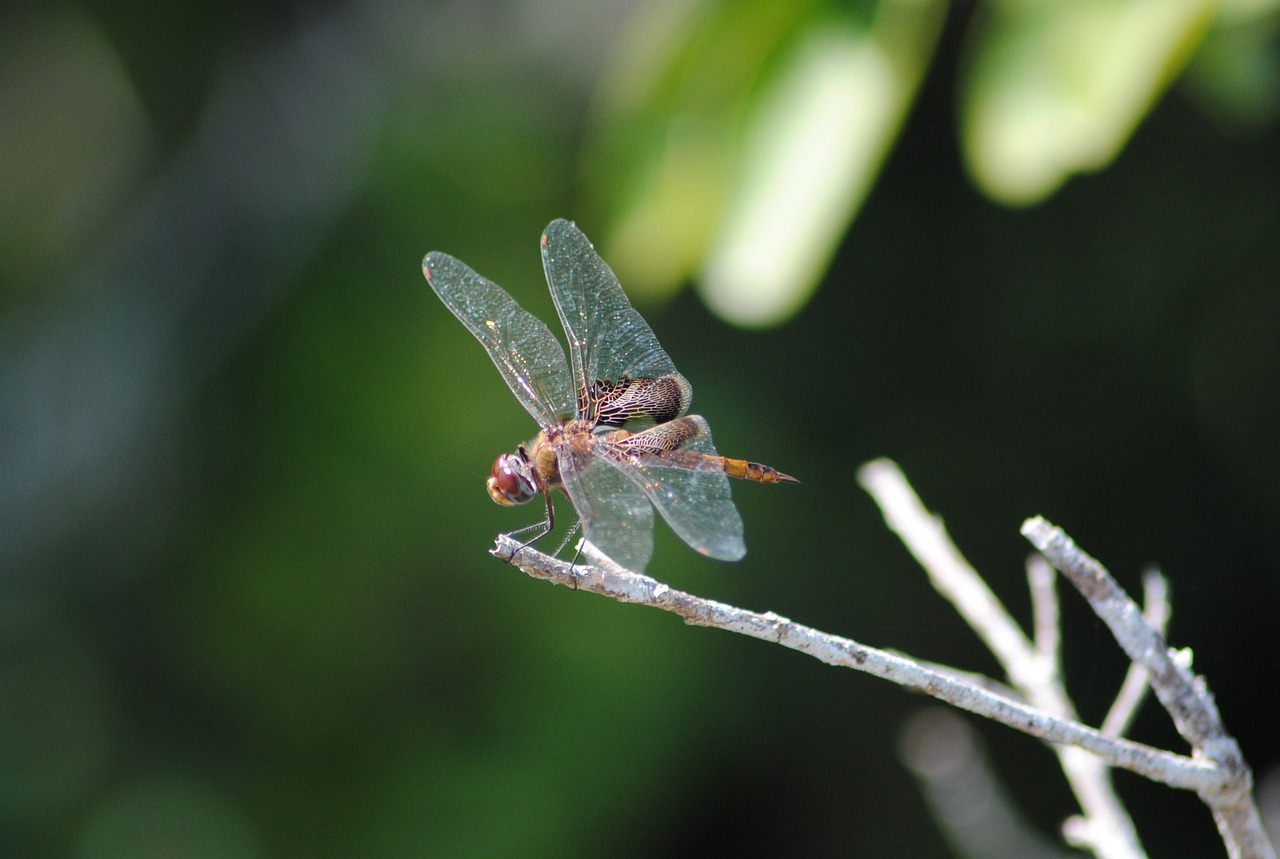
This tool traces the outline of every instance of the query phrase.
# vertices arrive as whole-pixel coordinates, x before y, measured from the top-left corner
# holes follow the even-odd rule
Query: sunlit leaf
[[[616,61],[601,86],[587,153],[587,191],[604,224],[603,252],[634,293],[668,294],[699,270],[733,191],[744,126],[760,82],[807,21],[824,5],[816,0],[785,4],[764,0],[722,0],[700,3],[657,0],[643,4],[616,49]]]
[[[773,325],[802,308],[821,277],[842,236],[871,186],[911,104],[932,52],[945,10],[941,3],[883,2],[868,27],[846,20],[822,22],[806,30],[756,105],[746,134],[733,197],[704,270],[702,291],[713,311],[741,325]]]
[[[646,3],[620,49],[612,74],[604,84],[589,151],[588,190],[604,220],[604,252],[633,292],[667,294],[701,272],[708,301],[721,315],[740,324],[763,325],[779,321],[803,305],[871,184],[913,98],[933,50],[947,5],[931,0],[889,0],[842,5],[813,1],[790,4],[746,0],[698,4]]]
[[[1159,95],[1187,61],[1220,4],[1215,0],[1078,0],[1069,3],[1034,0],[1007,0],[982,7],[967,54],[968,67],[961,84],[962,144],[971,174],[986,193],[1007,204],[1030,204],[1043,200],[1075,173],[1096,170],[1110,163]]]

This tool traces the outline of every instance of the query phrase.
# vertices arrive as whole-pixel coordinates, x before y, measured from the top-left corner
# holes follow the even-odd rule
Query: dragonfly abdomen
[[[717,457],[722,461],[723,469],[728,476],[742,479],[746,479],[761,483],[800,483],[797,479],[781,472],[772,467],[758,463],[739,459],[733,459],[726,457]]]

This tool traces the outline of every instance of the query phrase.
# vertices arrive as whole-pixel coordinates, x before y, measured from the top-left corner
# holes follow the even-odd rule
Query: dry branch
[[[691,625],[718,628],[781,645],[807,654],[827,664],[853,669],[877,676],[1017,729],[1048,742],[1075,745],[1098,754],[1113,765],[1177,787],[1201,791],[1217,784],[1213,766],[1124,739],[1109,738],[1088,726],[1051,717],[1026,704],[936,670],[902,654],[867,646],[848,638],[825,633],[771,612],[754,612],[680,591],[652,578],[625,570],[597,555],[587,564],[574,565],[527,547],[520,549],[520,541],[500,534],[492,554],[504,559],[519,548],[511,563],[530,576],[581,591],[676,613]],[[589,543],[584,548],[584,556],[592,553]]]
[[[649,577],[621,568],[583,542],[584,562],[571,565],[500,534],[493,553],[536,578],[617,600],[671,611],[689,624],[724,629],[800,651],[829,664],[875,675],[1052,743],[1085,813],[1063,827],[1069,841],[1110,859],[1144,856],[1131,822],[1110,786],[1109,767],[1121,767],[1173,787],[1194,790],[1210,808],[1231,858],[1276,859],[1253,800],[1251,774],[1235,740],[1226,732],[1205,680],[1191,673],[1189,652],[1168,650],[1163,633],[1169,610],[1164,580],[1154,575],[1147,577],[1147,611],[1141,612],[1099,563],[1080,550],[1067,535],[1038,516],[1023,523],[1022,534],[1083,594],[1111,630],[1134,665],[1101,732],[1079,722],[1061,681],[1059,609],[1051,571],[1038,556],[1027,563],[1035,629],[1027,636],[948,538],[940,520],[926,511],[894,463],[879,459],[859,471],[859,480],[878,502],[889,524],[925,568],[938,591],[946,596],[1002,663],[1013,691],[996,681],[928,663],[817,630],[771,612],[754,612],[677,590]],[[1145,677],[1194,751],[1189,757],[1121,738],[1142,698]]]

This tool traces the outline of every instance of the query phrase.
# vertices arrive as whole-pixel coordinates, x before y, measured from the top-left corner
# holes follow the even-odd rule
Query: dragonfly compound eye
[[[515,454],[502,454],[496,459],[486,485],[491,498],[497,503],[504,506],[513,506],[528,503],[537,493],[537,488],[528,463]]]

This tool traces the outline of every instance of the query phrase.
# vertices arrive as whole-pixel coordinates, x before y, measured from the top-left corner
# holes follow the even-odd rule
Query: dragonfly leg
[[[558,556],[582,525],[580,518],[569,530],[553,555]],[[573,589],[577,590],[577,576],[575,572],[576,563],[581,555],[581,544],[579,544],[573,558],[570,563],[570,575],[573,576],[574,582]]]
[[[507,537],[513,537],[531,530],[540,529],[534,536],[526,540],[511,553],[506,559],[508,563],[512,562],[519,551],[546,536],[554,528],[554,509],[549,491],[544,490],[544,495],[546,506],[546,514],[543,520],[532,524],[506,533]]]

